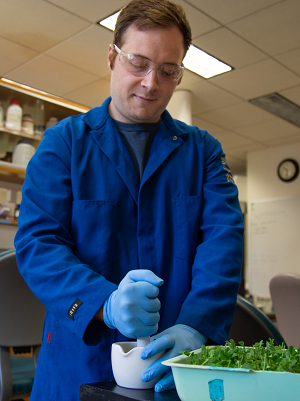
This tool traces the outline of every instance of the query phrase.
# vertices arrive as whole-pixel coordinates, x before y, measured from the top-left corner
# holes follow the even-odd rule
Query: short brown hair
[[[117,20],[114,32],[114,44],[121,48],[124,42],[124,35],[127,29],[133,24],[137,29],[142,31],[158,27],[162,28],[166,28],[175,26],[179,28],[183,36],[185,55],[191,43],[192,39],[191,29],[184,10],[182,7],[168,0],[131,0],[121,11]],[[113,57],[110,64],[113,65],[115,57]]]

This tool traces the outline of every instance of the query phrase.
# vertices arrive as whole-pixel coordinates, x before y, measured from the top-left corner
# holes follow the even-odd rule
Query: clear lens
[[[157,74],[158,80],[162,82],[174,82],[178,81],[181,77],[183,73],[184,68],[177,65],[170,64],[166,64],[158,65],[143,57],[124,52],[117,48],[116,44],[115,46],[116,50],[119,54],[121,64],[127,69],[127,71],[138,77],[144,77],[153,70],[156,70]]]
[[[123,63],[126,67],[128,71],[138,76],[143,76],[144,73],[146,75],[151,68],[149,60],[139,56],[134,56],[130,59],[125,56],[127,55],[125,55],[121,58],[124,60]]]
[[[157,72],[160,78],[165,81],[177,81],[182,75],[182,68],[178,66],[167,64],[163,64],[165,65],[161,65]]]

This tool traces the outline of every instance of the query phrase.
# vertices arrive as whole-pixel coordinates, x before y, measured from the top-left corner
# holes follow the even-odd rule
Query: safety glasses
[[[115,50],[119,55],[120,64],[129,72],[134,75],[138,77],[144,77],[148,75],[151,71],[156,71],[157,77],[160,82],[167,83],[172,83],[178,81],[183,76],[184,66],[180,66],[175,64],[157,64],[144,57],[125,52],[121,50],[114,44]]]

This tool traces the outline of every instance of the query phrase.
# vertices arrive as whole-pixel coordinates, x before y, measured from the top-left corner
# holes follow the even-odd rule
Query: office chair
[[[36,298],[30,290],[19,272],[16,261],[15,250],[11,250],[0,253],[0,401],[9,401],[29,397],[32,388],[37,358],[41,343],[45,308],[41,302]],[[21,355],[24,351],[28,355]],[[15,352],[12,356],[12,348]]]
[[[284,344],[286,346],[285,342],[281,334],[267,316],[259,309],[243,297],[238,294],[233,323],[230,330],[229,339],[233,339],[237,343],[243,340],[246,346],[251,346],[260,341],[263,340],[265,345],[269,338],[274,339],[274,345],[280,345]]]
[[[277,275],[271,279],[269,286],[272,301],[278,327],[288,345],[294,345],[297,349],[300,345],[300,275],[291,273]]]

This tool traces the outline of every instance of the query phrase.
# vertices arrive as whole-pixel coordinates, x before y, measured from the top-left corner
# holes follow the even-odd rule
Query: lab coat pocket
[[[184,196],[182,197],[178,197],[173,200],[175,211],[175,256],[188,261],[192,263],[195,256],[199,232],[201,211],[202,209],[203,198],[200,196]]]
[[[96,272],[101,273],[111,265],[114,261],[115,255],[117,216],[117,202],[108,200],[102,201],[77,200],[73,202],[72,219],[72,232],[76,246],[74,252],[82,262],[89,265]]]

